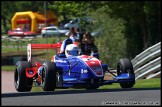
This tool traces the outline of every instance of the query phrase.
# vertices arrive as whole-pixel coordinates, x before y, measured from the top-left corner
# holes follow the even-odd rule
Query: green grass
[[[136,84],[132,87],[135,88],[160,88],[161,86],[161,78],[153,78],[151,79],[142,79],[136,80]],[[120,83],[115,83],[111,85],[104,85],[99,87],[98,89],[121,89],[120,85],[118,84]],[[34,92],[38,92],[43,91],[41,87],[33,87],[31,91]],[[70,90],[75,88],[69,88],[67,89],[56,89],[56,91],[61,90]],[[81,90],[86,90],[82,88],[83,89],[78,89]]]
[[[1,71],[14,71],[15,70],[15,66],[14,65],[12,66],[1,66]]]
[[[22,44],[24,46],[25,46],[30,43],[57,43],[58,42],[57,38],[58,39],[57,37],[48,37],[47,39],[45,38],[36,38],[31,41],[24,41],[24,42],[20,40],[19,42],[20,46]],[[17,42],[8,40],[3,40],[2,43],[2,45],[7,45],[5,44],[6,42],[8,46],[9,45],[17,44]],[[62,42],[66,37],[64,36],[62,36],[60,38]],[[3,36],[5,36],[4,34]]]
[[[145,82],[145,79],[142,79],[138,80],[138,81],[137,85],[136,83],[134,87],[136,88],[140,88],[138,87],[143,88],[160,88],[161,86],[161,78],[154,78],[152,79],[147,79]]]
[[[46,41],[46,38],[37,38],[33,41],[29,42],[26,41],[26,42],[19,41],[19,45],[18,42],[5,40],[2,41],[2,45],[3,47],[1,49],[2,54],[3,53],[14,52],[18,52],[18,45],[19,47],[19,51],[26,51],[26,47],[27,45],[31,43],[32,44],[33,43],[44,44],[48,43],[47,44],[57,43],[57,37],[49,37],[49,39],[48,37]],[[61,41],[62,41],[67,37],[61,37]],[[10,46],[11,46],[11,48],[7,47]],[[21,47],[21,46],[25,46],[25,47]]]
[[[160,83],[161,84],[160,78],[154,78],[150,79],[142,79],[136,80],[136,82],[134,86],[132,87],[135,88],[160,88],[161,87]],[[108,89],[111,88],[109,89],[116,88],[120,88],[120,87],[119,83],[113,83],[115,84],[102,86],[98,89]]]
[[[17,46],[15,46],[11,48],[3,47],[1,48],[1,51],[2,51],[2,56],[3,54],[11,53],[12,52],[12,53],[15,53],[16,52],[24,51],[26,54],[27,48],[21,48],[21,47],[18,49],[18,47]],[[14,48],[15,47],[15,48]],[[19,50],[19,51],[18,51]]]

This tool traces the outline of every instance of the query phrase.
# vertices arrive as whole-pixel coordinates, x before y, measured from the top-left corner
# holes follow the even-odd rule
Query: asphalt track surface
[[[2,106],[8,106],[12,105],[17,106],[17,105],[21,106],[30,105],[36,106],[34,105],[41,106],[41,105],[48,106],[50,105],[55,106],[86,106],[86,105],[90,106],[94,106],[121,105],[143,105],[143,106],[147,105],[157,106],[161,105],[161,93],[160,88],[152,88],[148,89],[142,88],[133,88],[131,89],[107,89],[87,90],[83,90],[79,89],[75,90],[60,90],[48,92],[26,92],[6,93],[2,93],[1,96]]]

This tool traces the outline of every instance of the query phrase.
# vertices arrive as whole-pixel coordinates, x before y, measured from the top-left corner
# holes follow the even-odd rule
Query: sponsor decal
[[[95,64],[95,62],[93,61],[91,61],[91,64]]]
[[[84,69],[86,70],[81,69],[81,73],[88,73],[88,70]]]
[[[68,61],[62,60],[55,60],[55,62],[66,63]]]

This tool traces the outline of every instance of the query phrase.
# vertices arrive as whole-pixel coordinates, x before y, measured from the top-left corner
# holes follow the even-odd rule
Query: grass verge
[[[151,79],[142,79],[136,80],[136,82],[134,86],[132,87],[135,88],[160,88],[161,87],[160,83],[161,85],[161,81],[160,78],[153,78]],[[120,83],[115,83],[111,85],[105,85],[100,87],[99,89],[110,89],[117,88],[121,88],[119,84]]]
[[[160,83],[161,85],[161,78],[154,78],[150,79],[142,79],[136,80],[136,83],[133,88],[160,88],[161,87]],[[120,89],[121,88],[119,84],[120,83],[115,83],[111,85],[107,85],[101,86],[97,89]],[[38,92],[42,91],[42,88],[40,87],[33,87],[32,90],[32,92]],[[61,90],[70,90],[75,88],[69,88],[67,89],[56,89],[56,91]],[[83,90],[85,90],[84,88]]]
[[[1,71],[14,71],[15,70],[15,66],[14,65],[10,66],[6,65],[8,66],[1,66]]]

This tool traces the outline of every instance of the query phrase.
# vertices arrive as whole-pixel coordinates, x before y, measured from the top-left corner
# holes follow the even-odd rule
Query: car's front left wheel
[[[56,87],[56,63],[54,62],[45,62],[42,72],[42,89],[45,91],[54,91]]]
[[[132,88],[134,86],[135,82],[135,74],[133,68],[133,66],[131,62],[128,58],[122,58],[124,59],[120,59],[117,65],[117,75],[119,76],[123,73],[128,73],[131,78],[132,76],[132,80],[134,81],[128,82],[123,82],[119,83],[122,89],[123,88]]]

